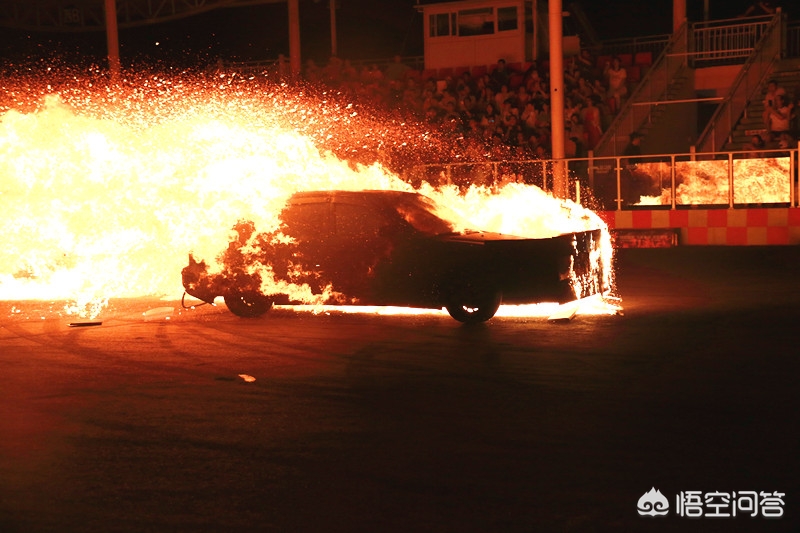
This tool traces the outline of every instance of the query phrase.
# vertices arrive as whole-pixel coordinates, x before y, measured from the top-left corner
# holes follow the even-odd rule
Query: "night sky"
[[[149,60],[169,59],[191,64],[213,62],[218,58],[229,60],[275,59],[281,53],[288,54],[287,8],[285,4],[261,5],[218,10],[168,23],[156,24],[141,28],[120,30],[120,43],[123,62],[134,58]],[[388,58],[395,54],[407,55],[422,55],[422,16],[413,7],[419,3],[436,3],[414,0],[338,0],[337,25],[339,57],[355,59]],[[628,37],[669,33],[672,26],[672,0],[581,0],[580,4],[593,24],[595,31],[601,39]],[[103,33],[73,34],[17,31],[1,28],[0,42],[6,60],[23,58],[49,50],[72,51],[77,54],[103,56],[105,52],[105,37]],[[329,0],[300,0],[302,55],[303,59],[311,58],[324,63],[330,55]],[[730,18],[742,14],[752,0],[707,0],[711,19]],[[689,20],[701,20],[703,16],[703,0],[687,0]],[[570,4],[570,0],[562,0],[565,8]]]

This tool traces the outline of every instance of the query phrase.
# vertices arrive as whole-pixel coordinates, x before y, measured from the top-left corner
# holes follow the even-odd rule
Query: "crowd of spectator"
[[[404,64],[399,55],[382,68],[375,64],[355,65],[351,62],[333,57],[323,68],[308,60],[303,75],[307,81],[331,86],[381,108],[411,115],[446,132],[452,133],[463,142],[462,148],[479,147],[479,151],[495,159],[549,159],[551,152],[551,121],[549,65],[532,61],[514,68],[502,59],[490,67],[457,70],[449,69],[447,74],[416,70]],[[583,49],[579,54],[564,61],[564,84],[565,156],[569,158],[586,157],[599,141],[632,88],[633,83],[619,57],[598,62],[588,49]],[[800,129],[800,115],[796,101],[800,95],[800,86],[794,91],[793,99],[776,82],[770,82],[764,98],[764,129],[753,134],[750,142],[741,147],[755,157],[764,150],[794,146]]]
[[[516,159],[549,158],[551,151],[551,109],[548,65],[530,61],[516,69],[501,59],[488,68],[465,70],[445,75],[427,75],[406,65],[397,57],[382,69],[377,64],[356,66],[349,61],[332,58],[325,67],[319,67],[312,61],[307,62],[303,74],[306,81],[328,85],[384,108],[411,114],[420,120],[457,134],[468,142],[489,148],[504,157],[512,156]],[[617,56],[600,65],[587,49],[564,61],[565,127],[565,157],[585,157],[588,150],[594,148],[628,94],[629,82],[626,70]]]

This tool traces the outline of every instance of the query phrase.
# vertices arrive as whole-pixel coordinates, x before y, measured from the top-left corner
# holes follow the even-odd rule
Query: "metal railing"
[[[767,32],[771,31],[780,15],[747,18],[743,24],[742,19],[731,19],[707,22],[693,23],[690,34],[690,43],[689,48],[692,54],[692,62],[694,67],[702,67],[711,64],[716,65],[742,63],[750,56],[756,45]]]
[[[746,151],[668,154],[638,156],[635,165],[625,156],[563,159],[568,169],[571,198],[595,210],[662,209],[677,209],[701,206],[730,208],[774,205],[798,207],[798,156],[800,145],[789,148],[761,150],[755,155]],[[521,160],[511,161],[464,162],[419,165],[408,172],[402,177],[414,185],[425,181],[435,186],[454,185],[464,188],[475,185],[492,188],[513,182],[535,185],[546,191],[553,191],[553,174],[557,160]]]
[[[760,39],[755,45],[755,51],[749,57],[732,84],[729,92],[713,114],[706,127],[699,136],[695,144],[698,152],[714,152],[724,146],[751,100],[757,95],[766,78],[773,69],[775,62],[780,59],[782,46],[781,21],[781,14],[779,13],[770,19],[769,24],[759,30]]]
[[[595,52],[599,55],[615,55],[634,54],[642,52],[650,52],[655,59],[664,49],[670,41],[671,36],[669,33],[649,36],[606,40],[602,41],[599,47]]]

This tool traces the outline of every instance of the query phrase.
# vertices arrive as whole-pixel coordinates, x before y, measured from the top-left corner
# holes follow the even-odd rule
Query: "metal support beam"
[[[299,80],[301,72],[301,49],[300,30],[299,7],[299,0],[288,0],[289,45],[291,78],[294,80]]]
[[[107,41],[110,78],[112,85],[119,83],[120,77],[120,62],[119,43],[117,19],[116,0],[105,0],[105,21]]]
[[[551,135],[552,157],[554,161],[553,174],[553,195],[560,198],[567,198],[568,192],[567,165],[563,160],[565,156],[565,127],[564,104],[565,100],[564,89],[563,46],[563,13],[561,0],[549,0],[548,5],[550,49],[550,85],[551,107]]]

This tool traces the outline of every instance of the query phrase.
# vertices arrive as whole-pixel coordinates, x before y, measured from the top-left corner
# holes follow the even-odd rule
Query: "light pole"
[[[301,70],[301,57],[300,48],[301,44],[300,35],[299,4],[299,0],[288,0],[289,38],[290,68],[292,79],[297,80],[300,78]]]
[[[105,14],[108,56],[110,75],[111,84],[118,84],[120,76],[120,64],[119,43],[116,0],[105,0]]]
[[[568,193],[567,166],[564,160],[565,154],[564,82],[563,59],[563,16],[561,0],[549,0],[548,4],[549,26],[551,117],[551,141],[553,165],[553,195],[559,198],[567,198]]]

